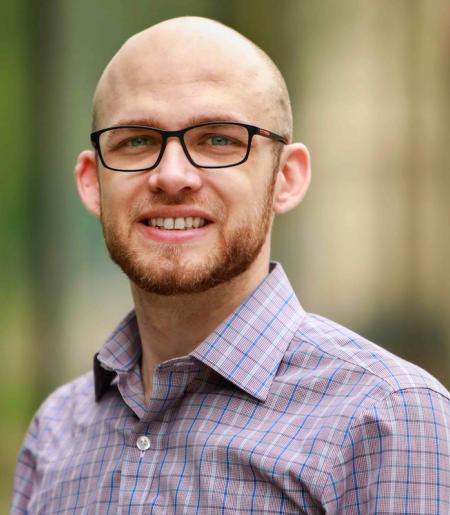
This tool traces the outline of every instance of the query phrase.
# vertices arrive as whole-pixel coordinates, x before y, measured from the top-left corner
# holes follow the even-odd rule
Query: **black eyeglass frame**
[[[198,168],[216,169],[221,168],[227,168],[237,166],[243,163],[247,160],[250,153],[253,136],[259,135],[284,144],[288,144],[288,140],[284,137],[266,129],[264,129],[251,125],[239,122],[221,121],[213,121],[195,125],[179,130],[170,131],[143,125],[120,125],[106,128],[90,133],[91,142],[105,168],[115,171],[124,172],[135,172],[152,170],[158,166],[163,156],[168,138],[175,137],[179,139],[184,152],[189,162],[194,166]],[[248,132],[248,141],[246,153],[242,160],[236,163],[228,165],[212,166],[201,166],[196,163],[190,155],[184,140],[184,135],[188,130],[210,125],[236,125],[246,128]],[[100,140],[101,134],[113,130],[122,128],[135,128],[150,129],[160,134],[162,138],[160,153],[156,161],[152,166],[138,169],[128,170],[110,167],[105,162],[101,151]]]

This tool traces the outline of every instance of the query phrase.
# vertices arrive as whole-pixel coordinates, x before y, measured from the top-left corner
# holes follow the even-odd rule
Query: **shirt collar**
[[[281,265],[277,263],[271,263],[270,273],[235,311],[225,320],[193,351],[191,355],[249,394],[262,401],[267,397],[270,386],[287,348],[304,315],[304,312]],[[140,338],[135,314],[132,310],[115,330],[94,359],[95,393],[97,401],[105,393],[117,373],[129,371],[135,367],[141,356]]]
[[[272,263],[270,273],[236,310],[212,333],[197,348],[192,355],[246,392],[262,401],[266,399],[270,387],[289,344],[303,317],[304,312],[281,265],[277,263]]]
[[[94,357],[95,398],[98,401],[107,390],[113,380],[119,372],[129,372],[136,366],[140,359],[141,355],[141,345],[135,312],[133,309],[122,321],[116,328],[99,351]]]

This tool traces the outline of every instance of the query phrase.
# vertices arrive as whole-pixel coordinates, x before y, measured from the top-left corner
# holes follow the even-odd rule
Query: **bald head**
[[[127,98],[130,102],[137,97],[141,98],[146,90],[148,102],[153,106],[163,102],[162,92],[173,92],[172,98],[180,98],[180,108],[184,108],[186,102],[194,101],[192,93],[186,93],[185,86],[196,84],[199,92],[204,84],[206,97],[212,84],[222,85],[224,109],[228,105],[233,113],[233,95],[238,96],[250,107],[247,120],[237,120],[261,125],[279,133],[291,140],[292,134],[292,113],[286,84],[279,70],[267,54],[244,36],[216,21],[197,17],[181,17],[159,23],[133,36],[125,42],[107,66],[98,83],[93,101],[93,125],[97,129],[120,121],[110,115]],[[210,102],[218,106],[222,103],[221,95],[210,93]]]

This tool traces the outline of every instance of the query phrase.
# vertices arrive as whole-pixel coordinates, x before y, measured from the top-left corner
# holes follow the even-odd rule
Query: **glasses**
[[[154,169],[160,163],[169,137],[177,137],[180,141],[182,147],[187,158],[192,165],[202,168],[224,168],[236,166],[246,161],[249,155],[253,136],[262,136],[284,144],[288,143],[287,139],[271,131],[247,124],[234,122],[209,122],[174,131],[168,131],[152,127],[137,125],[124,125],[107,128],[91,133],[91,141],[104,167],[112,170],[124,172],[134,172]]]

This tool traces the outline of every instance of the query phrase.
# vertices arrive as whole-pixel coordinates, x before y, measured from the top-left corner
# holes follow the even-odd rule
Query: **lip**
[[[142,223],[151,218],[178,218],[197,217],[202,218],[211,223],[216,221],[212,215],[204,210],[195,207],[183,206],[162,206],[158,207],[155,207],[145,211],[139,215],[138,222]]]
[[[161,205],[152,207],[142,212],[136,220],[138,229],[141,235],[150,240],[161,243],[181,243],[194,242],[206,236],[211,230],[215,224],[216,220],[208,211],[194,206],[184,205],[165,206]],[[175,229],[169,230],[146,225],[145,222],[151,218],[186,218],[189,217],[197,217],[205,219],[208,223],[202,227],[196,228],[179,230]]]
[[[208,234],[215,224],[213,223],[209,223],[202,227],[195,229],[190,229],[176,230],[177,229],[168,230],[146,225],[141,222],[137,224],[139,232],[147,239],[162,243],[182,243],[193,242],[202,238]]]

